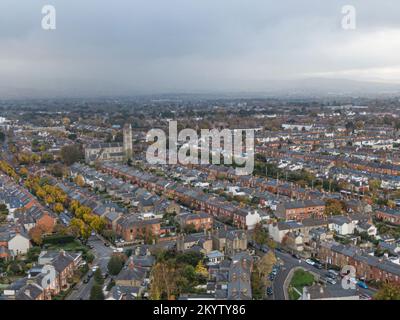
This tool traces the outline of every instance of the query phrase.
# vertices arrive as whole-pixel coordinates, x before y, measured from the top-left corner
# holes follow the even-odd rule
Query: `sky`
[[[317,79],[321,78],[384,82],[394,84],[400,83],[400,0],[278,0],[67,0],[0,0],[0,95],[82,96],[127,95],[158,93],[237,92],[263,92],[271,86],[277,86],[286,81],[300,83],[305,79]],[[42,7],[49,4],[56,8],[56,30],[42,30]],[[356,29],[347,30],[342,27],[344,5],[352,5],[356,10]]]

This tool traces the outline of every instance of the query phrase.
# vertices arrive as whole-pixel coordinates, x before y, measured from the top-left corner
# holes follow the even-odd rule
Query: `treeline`
[[[67,208],[70,212],[74,214],[74,218],[71,221],[70,226],[76,235],[88,239],[92,231],[100,232],[105,228],[106,224],[104,219],[94,214],[91,208],[81,204],[79,201],[69,199],[66,193],[60,188],[51,184],[48,179],[44,177],[40,178],[36,176],[29,176],[25,182],[25,186],[36,196],[57,213],[61,213]]]
[[[7,175],[12,178],[16,181],[20,180],[18,175],[12,166],[5,161],[4,160],[0,160],[0,170]]]

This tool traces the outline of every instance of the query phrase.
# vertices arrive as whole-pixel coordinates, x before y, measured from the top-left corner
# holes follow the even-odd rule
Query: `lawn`
[[[86,252],[88,251],[88,248],[80,243],[79,241],[75,240],[74,241],[64,244],[52,244],[48,246],[47,250],[58,250],[62,249],[66,251],[70,251],[77,252],[79,251]]]
[[[300,296],[293,288],[293,287],[297,289],[300,292],[302,292],[304,286],[311,286],[314,282],[315,281],[314,276],[310,273],[302,269],[299,269],[295,271],[291,281],[289,287],[288,291],[290,300],[297,300]]]

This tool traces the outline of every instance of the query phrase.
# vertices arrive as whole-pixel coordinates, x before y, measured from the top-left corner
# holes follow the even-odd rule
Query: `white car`
[[[95,272],[99,267],[100,266],[96,265],[92,267],[92,272]]]
[[[310,259],[306,259],[305,262],[308,264],[313,266],[315,263],[315,262]]]

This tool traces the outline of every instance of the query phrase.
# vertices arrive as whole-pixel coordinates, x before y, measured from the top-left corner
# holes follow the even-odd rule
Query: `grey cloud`
[[[262,91],[273,79],[288,80],[318,76],[341,77],[345,75],[350,79],[400,81],[398,50],[400,46],[400,23],[397,16],[400,11],[399,1],[345,0],[318,1],[314,0],[186,0],[81,0],[31,0],[27,1],[1,0],[0,7],[0,87],[31,88],[45,95],[60,93],[70,95],[79,93],[87,95],[147,93],[165,91],[227,91],[239,90]],[[57,8],[57,30],[50,32],[41,30],[41,6],[52,3]],[[358,26],[356,31],[344,31],[341,27],[341,7],[349,3],[356,7]],[[386,79],[387,69],[391,70],[391,76]]]

